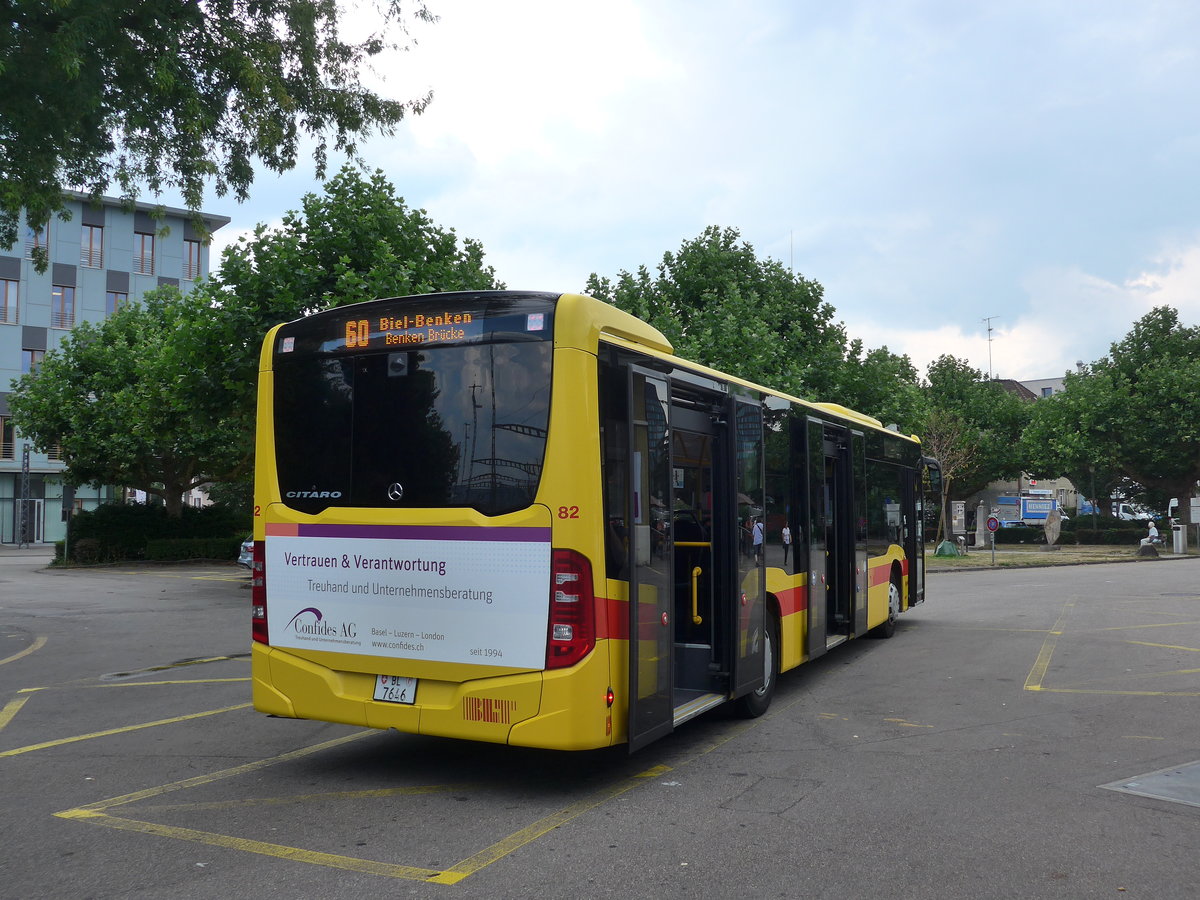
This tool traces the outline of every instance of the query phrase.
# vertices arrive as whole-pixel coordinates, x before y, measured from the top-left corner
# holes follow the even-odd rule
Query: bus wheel
[[[888,615],[885,622],[876,627],[873,632],[874,636],[880,638],[891,638],[895,633],[897,620],[900,612],[901,594],[900,586],[897,578],[894,574],[889,582],[888,609]]]
[[[764,714],[770,705],[774,695],[779,675],[779,653],[780,649],[779,626],[777,618],[768,611],[765,631],[764,656],[764,683],[760,688],[739,698],[737,702],[737,712],[745,718],[755,718]]]

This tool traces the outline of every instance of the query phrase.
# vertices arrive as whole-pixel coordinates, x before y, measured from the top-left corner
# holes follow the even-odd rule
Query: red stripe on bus
[[[775,595],[779,604],[781,616],[788,616],[808,609],[807,586],[801,585],[794,588],[778,591]]]

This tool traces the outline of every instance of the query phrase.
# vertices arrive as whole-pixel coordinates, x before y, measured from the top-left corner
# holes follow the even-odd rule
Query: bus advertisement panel
[[[277,525],[266,528],[266,578],[279,600],[268,607],[268,626],[274,646],[365,653],[376,656],[455,663],[501,662],[505,665],[539,669],[545,665],[546,589],[550,572],[549,529],[469,529],[350,525]]]

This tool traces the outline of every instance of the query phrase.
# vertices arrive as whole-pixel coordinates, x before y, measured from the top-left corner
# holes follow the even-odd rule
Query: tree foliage
[[[258,225],[252,237],[243,238],[227,249],[212,281],[224,306],[239,306],[251,312],[266,326],[323,309],[384,297],[447,291],[484,290],[500,288],[493,268],[484,264],[482,244],[469,238],[460,243],[454,230],[437,227],[423,210],[409,208],[380,170],[367,175],[348,165],[325,184],[323,194],[305,194],[299,210],[287,213],[279,226]]]
[[[190,210],[198,211],[210,180],[219,196],[231,192],[240,200],[247,198],[256,163],[278,173],[295,167],[302,139],[311,138],[318,177],[323,177],[329,149],[355,156],[356,140],[374,130],[389,135],[406,114],[422,112],[431,96],[405,101],[386,99],[360,84],[371,59],[396,42],[383,37],[391,29],[404,36],[404,16],[433,19],[422,0],[378,0],[374,5],[376,32],[355,43],[340,37],[338,0],[30,0],[12,0],[5,4],[5,27],[0,33],[0,247],[15,242],[19,211],[26,208],[30,224],[41,225],[63,210],[63,190],[71,187],[97,196],[116,188],[125,198],[175,187]]]
[[[279,228],[258,227],[253,236],[226,249],[219,271],[186,296],[166,288],[147,294],[142,304],[124,308],[101,324],[80,324],[57,349],[48,352],[37,372],[21,379],[9,399],[18,429],[43,450],[60,443],[71,481],[134,486],[161,497],[177,513],[180,493],[211,480],[236,483],[249,477],[253,451],[258,356],[264,335],[272,325],[321,309],[395,294],[497,288],[493,270],[483,264],[483,248],[433,224],[422,210],[409,209],[379,172],[369,178],[348,167],[326,185],[325,195],[306,195],[300,212],[290,213]]]
[[[83,323],[75,328],[57,349],[47,353],[37,370],[21,377],[9,399],[18,430],[43,451],[59,444],[66,466],[65,476],[73,483],[114,484],[133,487],[162,498],[170,515],[180,515],[181,494],[214,478],[234,479],[246,471],[245,439],[225,416],[213,421],[213,372],[220,370],[221,348],[203,342],[203,319],[218,314],[194,297],[182,297],[176,288],[166,287],[147,293],[140,304],[126,306],[100,324]]]
[[[1188,522],[1190,497],[1200,476],[1200,328],[1180,325],[1176,309],[1157,307],[1138,320],[1123,339],[1111,345],[1109,354],[1065,379],[1065,391],[1037,403],[1027,439],[1075,470],[1088,466],[1088,460],[1100,461],[1159,501],[1180,497],[1180,516]]]
[[[969,471],[976,465],[978,446],[971,440],[974,431],[956,412],[946,408],[934,408],[929,411],[924,421],[921,436],[923,453],[937,459],[942,473],[942,488],[943,504],[939,517],[938,542],[951,532],[948,517],[948,499],[951,495],[952,488],[962,473]]]
[[[880,419],[885,424],[895,424],[902,433],[913,433],[925,418],[926,399],[921,387],[918,372],[907,355],[896,355],[885,346],[864,352],[862,339],[853,338],[847,347],[835,395],[842,404]]]
[[[987,380],[983,373],[965,361],[949,355],[943,355],[929,365],[927,373],[925,418],[917,432],[920,436],[947,430],[940,452],[950,458],[962,458],[952,478],[944,478],[944,500],[964,499],[983,489],[993,480],[1018,477],[1026,467],[1019,443],[1033,404],[1023,401],[996,382]],[[947,422],[954,423],[952,431],[944,428]]]
[[[759,260],[751,244],[741,241],[737,229],[709,226],[696,239],[683,242],[678,252],[666,252],[653,276],[644,265],[634,273],[622,271],[613,279],[592,274],[587,281],[587,292],[641,318],[662,331],[680,355],[721,370],[802,396],[829,397],[835,388],[845,346],[845,334],[830,305],[823,300],[823,288],[817,282],[792,273],[774,259]]]

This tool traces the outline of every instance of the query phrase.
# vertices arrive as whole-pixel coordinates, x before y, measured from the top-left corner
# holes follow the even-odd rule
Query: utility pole
[[[991,324],[992,320],[998,318],[998,316],[985,317],[982,321],[987,325],[987,335],[989,360],[988,379],[990,382],[993,378],[992,367],[992,353],[991,344],[993,339],[992,336],[993,328]]]

